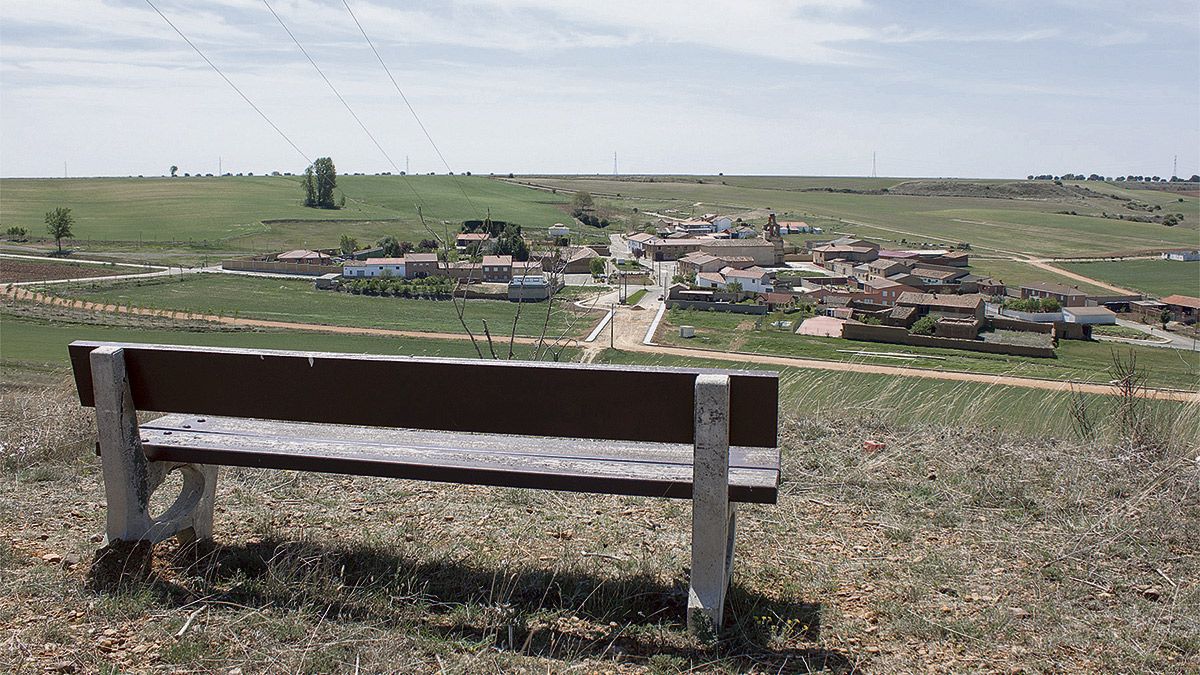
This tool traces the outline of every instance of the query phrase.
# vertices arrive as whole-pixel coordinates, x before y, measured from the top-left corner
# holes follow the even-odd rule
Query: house
[[[1161,253],[1161,259],[1176,261],[1196,261],[1200,260],[1200,250],[1178,250],[1174,251],[1169,251]]]
[[[732,283],[738,283],[744,292],[763,293],[773,290],[772,278],[773,273],[762,268],[754,267],[743,269],[738,269],[731,267],[725,267],[720,271],[726,282],[726,287]]]
[[[301,264],[310,264],[319,265],[332,263],[332,257],[327,254],[315,251],[307,250],[291,250],[275,256],[278,262],[283,262]]]
[[[405,258],[372,258],[364,261],[347,261],[343,266],[342,276],[346,278],[359,278],[382,277],[406,278]]]
[[[976,283],[978,292],[985,295],[995,297],[1000,297],[1006,295],[1006,286],[1001,282],[989,277],[980,277]]]
[[[625,237],[630,250],[636,257],[640,257],[644,252],[644,245],[648,242],[656,239],[655,235],[644,233],[636,233]]]
[[[1167,310],[1167,306],[1162,302],[1151,300],[1136,300],[1128,302],[1128,310],[1142,322],[1154,324],[1160,322],[1163,312]]]
[[[544,257],[541,265],[547,270],[560,268],[560,272],[570,274],[586,274],[591,272],[591,260],[602,257],[594,249],[587,247],[572,247],[561,250],[556,257]]]
[[[1062,307],[1073,307],[1086,305],[1087,299],[1087,294],[1077,288],[1050,282],[1039,282],[1031,284],[1020,286],[1021,299],[1056,299]]]
[[[776,244],[760,237],[724,240],[716,239],[699,239],[696,250],[723,258],[735,257],[750,258],[755,265],[777,266],[783,264],[783,251],[782,244]]]
[[[690,253],[700,250],[700,244],[704,241],[716,241],[714,240],[705,240],[685,235],[678,238],[661,238],[653,237],[640,244],[645,256],[657,261],[673,261]],[[631,237],[630,246],[631,250],[635,250]]]
[[[726,288],[726,281],[724,276],[719,272],[701,272],[696,275],[695,285],[701,288],[722,289]]]
[[[460,250],[465,250],[473,246],[478,247],[478,250],[483,250],[491,238],[487,232],[464,232],[456,235],[456,248]]]
[[[967,275],[966,270],[956,269],[950,269],[920,266],[914,266],[910,273],[919,279],[924,286],[936,286],[949,285],[958,283],[961,278]]]
[[[760,293],[757,297],[761,303],[767,305],[769,311],[773,312],[788,309],[795,306],[797,297],[790,293],[774,292]]]
[[[985,304],[983,296],[976,294],[959,295],[916,292],[905,292],[898,297],[895,304],[902,307],[914,307],[920,315],[933,314],[943,316],[973,317],[980,321],[984,320]]]
[[[404,265],[405,278],[409,279],[440,275],[442,271],[436,253],[408,253],[403,257]]]
[[[857,263],[868,263],[879,258],[878,246],[865,245],[865,242],[857,242],[853,244],[833,245],[820,246],[812,249],[813,263],[824,266],[832,261],[839,260]]]
[[[728,216],[713,216],[710,218],[706,217],[705,219],[711,223],[714,232],[723,232],[731,230],[733,227],[734,222],[732,218]]]
[[[862,282],[863,289],[878,294],[880,304],[888,306],[894,306],[902,293],[916,293],[921,289],[885,278],[872,278]]]
[[[570,229],[565,225],[561,223],[556,223],[548,228],[548,234],[550,238],[554,239],[566,237],[570,236]]]
[[[1170,313],[1173,320],[1189,324],[1195,323],[1200,312],[1200,298],[1175,294],[1161,298],[1161,302],[1165,305],[1165,309]]]
[[[554,288],[545,276],[539,275],[515,276],[508,284],[508,300],[517,302],[545,300],[553,294]]]
[[[863,263],[860,275],[855,275],[862,279],[886,279],[892,275],[908,273],[910,268],[906,265],[898,261],[881,258],[864,264]]]
[[[541,261],[513,261],[511,267],[511,274],[513,279],[535,276],[548,276],[552,278],[555,276],[554,270],[550,275],[546,275]]]
[[[701,272],[715,272],[727,266],[724,260],[710,254],[699,252],[694,252],[681,257],[677,262],[678,270],[680,274],[697,274]]]
[[[485,255],[482,260],[483,279],[485,282],[500,283],[508,283],[512,278],[513,259],[511,255]]]
[[[1099,306],[1084,306],[1080,307],[1063,307],[1063,314],[1064,322],[1089,325],[1109,325],[1116,324],[1116,314],[1107,308]]]
[[[717,231],[712,223],[703,219],[689,219],[675,223],[675,231],[689,235],[707,234]]]

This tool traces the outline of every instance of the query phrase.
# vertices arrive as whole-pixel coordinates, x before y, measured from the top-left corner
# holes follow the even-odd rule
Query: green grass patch
[[[645,287],[630,294],[627,298],[625,304],[630,305],[636,305],[649,291]]]
[[[981,258],[976,257],[970,260],[970,271],[974,274],[991,277],[1009,286],[1020,286],[1040,282],[1049,282],[1076,287],[1087,293],[1099,295],[1111,295],[1112,291],[1093,284],[1088,284],[1017,260]]]
[[[279,321],[433,332],[463,333],[453,301],[444,300],[404,299],[315,290],[310,280],[269,279],[215,274],[198,274],[172,278],[87,285],[68,289],[54,289],[59,295],[106,303]],[[468,300],[465,318],[470,329],[481,336],[485,320],[494,338],[511,332],[514,318],[520,306],[517,335],[539,336],[546,317],[545,304],[523,306],[503,300]],[[578,335],[590,327],[591,319],[568,302],[556,302],[550,315],[547,336]]]
[[[1116,285],[1159,297],[1174,294],[1200,297],[1200,261],[1187,262],[1156,259],[1137,259],[1133,260],[1064,263],[1054,263],[1067,270]]]

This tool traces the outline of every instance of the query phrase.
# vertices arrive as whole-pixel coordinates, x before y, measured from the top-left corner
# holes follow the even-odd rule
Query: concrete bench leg
[[[122,349],[115,347],[99,347],[90,353],[98,435],[107,505],[106,545],[114,541],[149,541],[155,544],[177,534],[183,542],[211,538],[217,466],[148,462],[142,449],[136,414],[129,387]],[[173,469],[181,472],[183,488],[178,498],[161,516],[153,517],[149,512],[150,497]]]
[[[692,633],[706,639],[716,638],[722,628],[725,597],[731,575],[735,532],[734,510],[728,499],[729,449],[729,380],[727,375],[699,375],[695,387],[695,435],[693,491],[692,557],[688,609],[688,626]]]

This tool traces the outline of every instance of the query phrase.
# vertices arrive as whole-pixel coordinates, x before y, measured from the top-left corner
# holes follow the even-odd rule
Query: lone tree
[[[604,258],[600,257],[594,257],[589,261],[589,266],[591,274],[596,277],[604,276],[606,269],[606,263]]]
[[[170,167],[170,175],[172,178],[176,177],[177,171],[178,173],[178,168],[175,164]]]
[[[346,234],[342,234],[340,238],[340,250],[344,256],[348,256],[354,253],[359,247],[358,243],[356,239]]]
[[[72,236],[71,228],[74,222],[70,208],[62,207],[58,207],[44,215],[48,233],[55,239],[59,255],[62,253],[61,239]]]
[[[575,193],[572,198],[572,206],[577,209],[591,209],[594,205],[594,201],[592,195],[586,191],[580,190]]]
[[[340,208],[333,198],[337,184],[335,167],[330,157],[323,157],[317,159],[313,164],[306,168],[302,184],[304,191],[304,206],[315,208],[333,209]]]

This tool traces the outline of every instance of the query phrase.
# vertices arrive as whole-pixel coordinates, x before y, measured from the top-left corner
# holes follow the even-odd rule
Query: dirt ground
[[[40,281],[86,277],[111,276],[138,272],[137,268],[103,265],[81,264],[40,260],[22,260],[6,257],[0,257],[0,283]]]
[[[893,428],[857,420],[787,420],[781,430],[785,473],[778,504],[741,507],[728,631],[715,646],[697,642],[684,629],[690,512],[687,501],[582,495],[246,469],[221,470],[214,548],[196,552],[159,544],[148,576],[119,582],[91,563],[103,528],[104,498],[89,417],[61,390],[3,403],[5,433],[0,495],[0,672],[760,672],[1196,672],[1200,667],[1200,475],[1194,448],[1120,439],[1084,443],[934,427]],[[178,479],[155,494],[155,510],[165,508]],[[886,443],[883,451],[863,451],[866,437]]]

